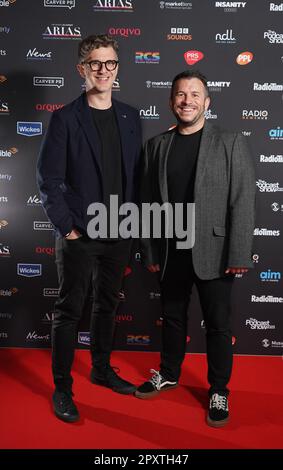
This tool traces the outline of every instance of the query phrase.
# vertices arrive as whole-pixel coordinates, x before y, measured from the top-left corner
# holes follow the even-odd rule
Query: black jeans
[[[71,371],[76,346],[78,325],[89,290],[92,282],[93,302],[90,330],[90,346],[93,366],[101,370],[110,363],[110,359],[115,321],[115,315],[119,301],[119,291],[121,287],[124,273],[130,255],[131,241],[127,240],[111,241],[97,241],[84,236],[75,240],[67,240],[63,238],[56,240],[56,260],[59,282],[59,297],[55,304],[55,312],[52,330],[52,368],[55,386],[60,390],[70,390],[73,382]]]
[[[161,284],[161,292],[163,308],[163,324],[162,331],[161,374],[169,380],[178,381],[181,371],[181,366],[185,356],[187,329],[187,314],[193,283],[197,288],[206,328],[207,357],[208,365],[208,381],[210,385],[210,395],[216,392],[225,394],[229,393],[227,386],[231,376],[232,368],[232,336],[230,323],[231,317],[230,299],[234,275],[228,275],[221,278],[210,280],[200,280],[194,272],[192,261],[192,250],[177,250],[171,241],[169,252],[168,262],[163,280]]]

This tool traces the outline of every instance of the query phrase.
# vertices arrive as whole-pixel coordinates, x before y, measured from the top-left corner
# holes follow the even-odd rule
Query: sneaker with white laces
[[[219,393],[214,393],[210,398],[208,414],[207,415],[207,425],[214,427],[221,427],[225,425],[229,422],[229,415],[228,400],[227,396],[218,394]]]
[[[153,375],[149,381],[144,382],[141,386],[136,389],[135,396],[138,398],[145,399],[150,398],[158,394],[162,391],[167,390],[174,388],[178,386],[178,381],[170,381],[163,377],[160,372],[150,368],[150,371]]]

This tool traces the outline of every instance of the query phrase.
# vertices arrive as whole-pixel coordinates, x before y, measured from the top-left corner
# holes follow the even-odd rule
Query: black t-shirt
[[[187,227],[187,208],[186,203],[194,203],[194,189],[196,168],[202,131],[202,129],[192,134],[186,135],[180,134],[177,129],[176,131],[169,154],[167,164],[167,172],[168,190],[169,202],[174,205],[176,203],[183,203],[183,225],[184,231]],[[175,247],[175,241],[177,237],[175,232],[173,238],[171,241]],[[175,222],[175,230],[176,228],[176,220]],[[175,211],[173,211],[174,215],[175,217]]]
[[[110,195],[118,195],[118,208],[124,201],[123,186],[123,178],[122,157],[120,137],[118,126],[116,120],[114,111],[112,107],[104,110],[102,110],[91,107],[92,117],[100,138],[102,162],[103,180],[103,201],[107,209],[108,216],[110,211]],[[109,234],[109,223],[110,221],[108,217],[108,236]]]
[[[186,135],[180,134],[177,130],[174,137],[168,158],[167,167],[169,202],[173,204],[178,202],[181,203],[189,203],[194,202],[194,188],[196,168],[197,160],[202,132],[202,129],[192,134]]]

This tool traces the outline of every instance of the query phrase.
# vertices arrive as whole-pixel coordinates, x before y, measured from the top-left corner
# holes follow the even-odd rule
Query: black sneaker
[[[71,391],[63,392],[55,390],[53,397],[53,407],[55,415],[60,419],[66,422],[71,422],[69,423],[75,422],[79,420],[79,414],[76,406],[73,401],[72,396],[73,395]]]
[[[227,396],[218,394],[219,393],[215,393],[210,397],[209,408],[207,418],[207,425],[214,427],[221,427],[225,425],[229,422],[229,417],[228,400]]]
[[[110,365],[102,370],[98,370],[94,368],[91,369],[90,379],[93,384],[101,385],[109,388],[118,393],[127,395],[128,394],[132,394],[136,391],[136,386],[118,376],[114,369]]]
[[[135,395],[138,398],[145,399],[150,398],[158,394],[164,390],[168,390],[174,388],[178,386],[178,381],[170,381],[164,378],[160,373],[160,372],[153,369],[149,370],[153,375],[151,379],[145,382],[136,390]]]

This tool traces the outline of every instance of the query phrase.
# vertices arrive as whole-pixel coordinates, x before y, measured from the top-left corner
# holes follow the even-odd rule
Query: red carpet
[[[74,424],[67,424],[60,421],[52,414],[51,397],[53,389],[50,367],[50,351],[25,349],[1,349],[0,354],[1,412],[0,449],[43,449],[47,448],[68,449],[76,448],[107,449],[176,449],[261,449],[283,448],[283,388],[282,369],[283,363],[281,357],[261,357],[239,356],[235,357],[230,399],[231,421],[224,429],[209,428],[205,422],[205,410],[207,402],[206,359],[204,355],[191,355],[186,358],[180,385],[177,389],[165,392],[151,400],[139,400],[131,396],[123,396],[98,386],[92,385],[88,379],[90,366],[89,351],[77,351],[73,375],[75,382],[74,387],[75,399],[81,414],[81,420]],[[113,354],[112,364],[120,367],[122,376],[138,384],[148,377],[150,367],[158,368],[159,355],[154,353],[126,352],[117,352]]]

